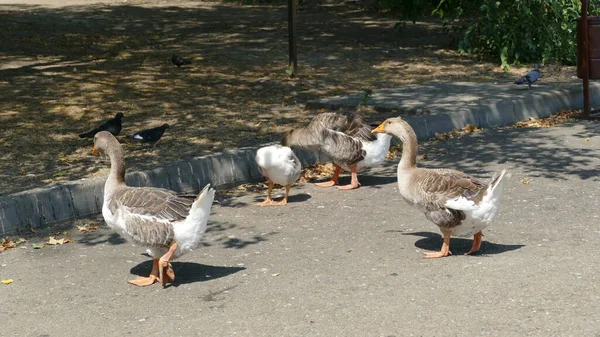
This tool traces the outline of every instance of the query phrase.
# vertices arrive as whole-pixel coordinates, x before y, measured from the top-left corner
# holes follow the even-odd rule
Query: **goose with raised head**
[[[147,252],[153,259],[153,267],[149,277],[140,277],[128,282],[138,286],[147,286],[159,281],[164,286],[175,277],[170,261],[198,247],[205,231],[210,213],[215,191],[207,184],[198,196],[181,196],[172,191],[166,189],[149,187],[130,187],[125,184],[125,172],[124,157],[122,147],[114,136],[105,130],[95,134],[92,153],[97,154],[102,152],[109,156],[111,165],[109,174],[105,184],[102,213],[107,225],[129,241],[147,247]]]
[[[266,179],[268,183],[268,191],[266,199],[257,205],[262,206],[267,206],[286,205],[287,203],[289,192],[291,188],[291,184],[297,181],[301,172],[301,164],[298,158],[290,148],[286,146],[276,145],[261,147],[257,152],[255,159],[260,171]],[[271,195],[274,184],[279,184],[285,186],[285,194],[283,199],[278,202],[273,201]]]
[[[315,184],[323,188],[340,184],[338,178],[342,169],[352,172],[350,185],[339,186],[339,190],[354,189],[360,186],[357,174],[366,168],[381,165],[384,161],[388,152],[392,136],[385,134],[372,135],[370,126],[364,123],[362,118],[358,115],[353,114],[327,113],[321,113],[314,117],[306,126],[288,131],[283,137],[282,145],[314,152],[321,152],[330,157],[335,165],[335,172],[330,181]]]
[[[459,171],[450,169],[432,169],[420,168],[416,166],[416,159],[418,147],[416,134],[410,125],[399,117],[388,119],[372,131],[376,133],[386,133],[399,137],[403,144],[402,156],[397,169],[398,188],[401,195],[405,201],[424,211],[426,218],[436,224],[443,234],[443,245],[439,252],[425,254],[425,258],[437,258],[447,256],[451,254],[449,247],[451,236],[466,237],[474,236],[472,247],[465,255],[472,254],[480,249],[483,229],[487,227],[493,219],[498,211],[506,170],[495,173],[489,182],[484,182]]]

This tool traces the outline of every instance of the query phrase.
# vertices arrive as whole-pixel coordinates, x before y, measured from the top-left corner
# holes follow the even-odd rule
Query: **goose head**
[[[160,127],[163,129],[167,129],[171,126],[170,125],[165,123],[166,124],[164,124]]]
[[[115,119],[116,119],[120,120],[124,115],[124,114],[120,112],[115,115]]]
[[[384,133],[392,135],[398,137],[403,142],[416,141],[416,136],[411,126],[404,120],[400,117],[394,117],[386,120],[382,123],[376,128],[371,131],[374,133]]]
[[[120,152],[121,147],[118,141],[110,132],[106,131],[102,131],[95,134],[94,139],[94,145],[92,151],[93,154],[105,153],[109,155],[109,156],[114,153]]]

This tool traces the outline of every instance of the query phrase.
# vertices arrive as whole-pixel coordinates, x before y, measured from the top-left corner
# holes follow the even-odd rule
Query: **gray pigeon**
[[[530,90],[531,84],[535,83],[540,77],[541,76],[540,69],[541,65],[539,64],[538,64],[535,69],[534,69],[530,71],[525,75],[520,78],[516,81],[515,80],[514,84],[521,85],[527,83]]]

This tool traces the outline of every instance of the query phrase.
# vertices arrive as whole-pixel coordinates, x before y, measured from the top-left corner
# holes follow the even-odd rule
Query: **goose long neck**
[[[111,166],[109,175],[106,182],[105,187],[105,191],[106,195],[111,196],[118,187],[125,185],[125,175],[126,169],[124,163],[124,156],[121,147],[113,147],[108,150],[107,153],[110,159]]]
[[[398,168],[407,169],[416,167],[416,160],[418,149],[418,144],[416,135],[412,129],[413,128],[407,128],[403,134],[399,137],[403,144],[401,160],[400,160]]]

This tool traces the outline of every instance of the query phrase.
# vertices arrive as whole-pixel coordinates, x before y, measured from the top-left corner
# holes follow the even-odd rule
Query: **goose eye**
[[[391,124],[391,121],[388,121],[387,124]]]

